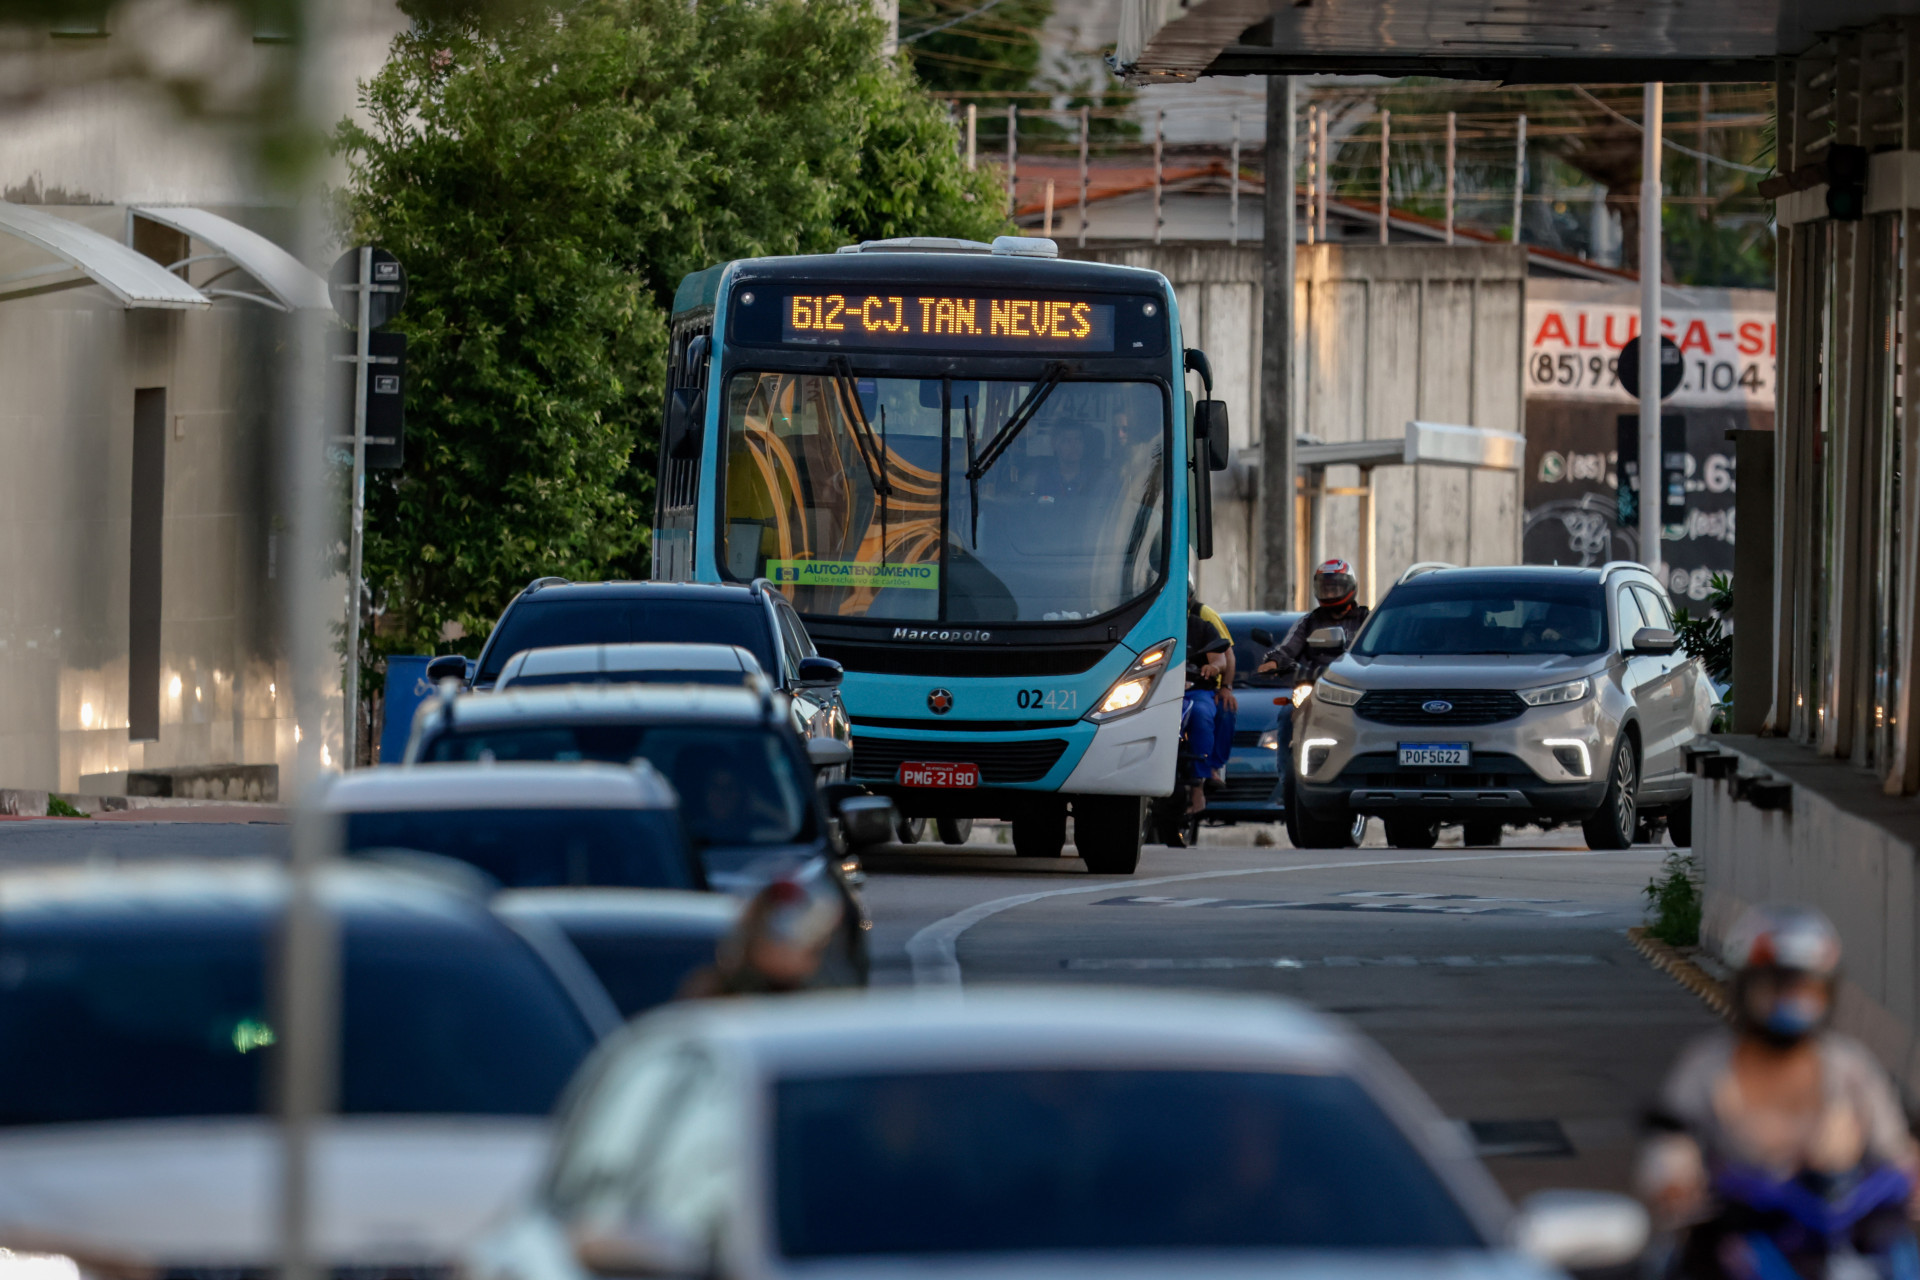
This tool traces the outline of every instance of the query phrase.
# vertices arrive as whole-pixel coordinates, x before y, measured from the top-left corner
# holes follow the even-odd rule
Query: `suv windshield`
[[[1605,647],[1604,602],[1601,587],[1588,583],[1435,581],[1430,584],[1418,580],[1395,587],[1363,628],[1352,650],[1362,656],[1404,655],[1539,654],[1580,655],[1601,652]]]
[[[477,683],[493,682],[510,659],[524,650],[572,645],[641,642],[688,642],[732,644],[748,649],[768,672],[779,671],[764,605],[755,599],[692,599],[661,595],[522,599],[509,609],[491,636],[475,679]]]
[[[680,815],[692,837],[704,845],[779,845],[810,838],[812,810],[807,798],[810,785],[782,740],[770,729],[676,724],[636,725],[631,723],[459,728],[427,742],[420,758],[425,762],[594,761],[624,764],[639,756],[648,759],[675,787],[681,802]]]
[[[536,808],[522,810],[489,808],[470,810],[413,810],[347,813],[344,839],[348,852],[400,849],[436,854],[470,863],[507,888],[582,885],[683,889],[699,888],[677,816],[673,810]]]
[[[729,382],[723,566],[735,580],[769,577],[807,615],[977,622],[1087,618],[1115,609],[1151,589],[1164,571],[1167,412],[1161,387],[1146,382],[1057,382],[1035,399],[1036,382],[884,379],[745,372]]]
[[[1484,1244],[1470,1221],[1423,1159],[1357,1084],[1345,1077],[1205,1071],[1035,1070],[909,1074],[783,1080],[776,1085],[772,1152],[779,1249],[789,1258],[1093,1249],[1346,1248],[1476,1249]]]
[[[157,922],[128,915],[8,927],[0,936],[0,1126],[259,1113],[268,1101],[276,1051],[263,981],[268,923],[259,918],[199,917]],[[339,1110],[347,1114],[445,1114],[544,1115],[592,1045],[592,1032],[556,980],[524,944],[507,932],[386,917],[373,921],[348,918],[345,929]]]

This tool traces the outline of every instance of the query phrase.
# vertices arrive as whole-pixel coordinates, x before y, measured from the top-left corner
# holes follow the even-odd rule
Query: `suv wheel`
[[[1387,840],[1392,847],[1406,849],[1432,849],[1438,839],[1439,822],[1407,817],[1387,817],[1384,821]]]
[[[1015,818],[1012,823],[1012,837],[1016,855],[1021,857],[1056,858],[1062,855],[1066,839],[1066,814],[1064,805],[1058,805],[1024,816]]]
[[[1471,820],[1463,824],[1463,844],[1468,847],[1497,847],[1501,844],[1503,836],[1503,823],[1496,819]]]
[[[1073,801],[1075,845],[1090,874],[1131,875],[1137,868],[1141,852],[1144,821],[1144,798],[1129,796],[1083,796]]]
[[[1630,848],[1638,831],[1637,790],[1638,782],[1637,757],[1631,737],[1622,732],[1613,757],[1606,793],[1600,808],[1581,823],[1588,847],[1600,851]]]

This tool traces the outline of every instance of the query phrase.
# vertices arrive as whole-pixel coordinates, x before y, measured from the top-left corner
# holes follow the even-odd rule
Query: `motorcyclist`
[[[1295,623],[1284,638],[1264,655],[1256,670],[1263,674],[1276,673],[1297,683],[1312,683],[1338,654],[1318,654],[1308,649],[1308,639],[1315,632],[1328,626],[1343,630],[1349,645],[1371,611],[1356,601],[1357,582],[1350,563],[1337,558],[1327,560],[1314,570],[1313,589],[1317,606]]]
[[[1674,1272],[1694,1280],[1746,1275],[1744,1232],[1774,1230],[1781,1219],[1758,1210],[1753,1192],[1797,1181],[1818,1194],[1844,1178],[1877,1173],[1891,1181],[1893,1228],[1905,1233],[1920,1159],[1890,1079],[1861,1043],[1827,1028],[1836,992],[1840,947],[1837,933],[1824,915],[1809,906],[1750,907],[1728,936],[1727,961],[1736,971],[1730,989],[1734,1027],[1707,1035],[1683,1051],[1648,1119],[1654,1132],[1643,1148],[1636,1180],[1660,1227],[1685,1233],[1675,1256]]]

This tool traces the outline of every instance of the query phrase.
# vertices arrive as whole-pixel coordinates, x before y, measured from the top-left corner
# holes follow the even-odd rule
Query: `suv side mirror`
[[[807,738],[805,745],[810,763],[818,770],[847,764],[852,760],[853,751],[850,745],[835,738],[821,737]]]
[[[844,672],[842,665],[834,660],[815,655],[800,658],[796,674],[796,685],[802,688],[830,688],[837,687],[843,682]]]
[[[468,660],[462,655],[453,654],[438,656],[430,660],[424,672],[430,684],[437,685],[443,680],[452,679],[465,683],[468,678]]]
[[[1230,463],[1230,443],[1227,404],[1223,401],[1209,399],[1197,402],[1195,406],[1194,436],[1206,443],[1206,456],[1209,470],[1217,472],[1227,470]]]
[[[1630,651],[1640,654],[1670,655],[1680,647],[1678,635],[1673,631],[1665,628],[1651,627],[1643,627],[1633,634]]]
[[[847,842],[851,847],[884,843],[893,839],[898,821],[897,811],[891,799],[882,796],[856,795],[842,800],[837,808]]]
[[[1343,629],[1338,627],[1323,627],[1312,632],[1307,639],[1307,646],[1315,651],[1339,653],[1347,648],[1347,638]]]
[[[1512,1241],[1518,1251],[1551,1266],[1577,1271],[1623,1266],[1635,1260],[1647,1244],[1650,1220],[1644,1207],[1631,1197],[1609,1193],[1562,1190],[1539,1192],[1525,1200],[1512,1224]]]
[[[1252,640],[1261,645],[1271,647],[1275,642],[1271,632],[1263,628],[1256,627],[1250,630],[1250,636]]]

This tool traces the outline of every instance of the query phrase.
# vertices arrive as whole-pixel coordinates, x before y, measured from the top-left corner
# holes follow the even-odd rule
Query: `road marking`
[[[958,988],[963,984],[957,956],[957,942],[965,932],[979,922],[1016,907],[1051,898],[1109,892],[1118,885],[1104,876],[1098,884],[1032,892],[980,903],[930,923],[911,936],[906,947],[916,986]],[[1565,850],[1397,859],[1358,860],[1187,873],[1132,881],[1132,886],[1141,888],[1167,884],[1255,875],[1392,866],[1413,866],[1485,861],[1602,857],[1634,851]]]
[[[1490,898],[1474,898],[1469,895],[1448,895],[1465,901],[1443,902],[1369,901],[1327,902],[1323,901],[1207,898],[1184,898],[1142,895],[1127,895],[1098,901],[1090,905],[1111,906],[1148,906],[1168,908],[1202,908],[1218,910],[1296,910],[1350,912],[1522,916],[1546,918],[1573,918],[1603,914],[1596,910],[1543,910],[1539,908],[1497,905],[1529,900]]]
[[[1556,953],[1535,955],[1413,957],[1404,955],[1371,957],[1328,956],[1317,959],[1284,957],[1262,958],[1224,957],[1128,958],[1078,958],[1061,961],[1061,967],[1071,971],[1173,971],[1255,969],[1301,970],[1311,967],[1343,968],[1350,967],[1401,967],[1490,968],[1592,966],[1607,963],[1597,955]]]
[[[1479,895],[1397,891],[1347,891],[1331,895],[1338,898],[1455,901],[1478,903],[1517,903],[1539,905],[1551,905],[1571,901],[1563,898],[1549,899],[1498,897],[1489,897]]]

